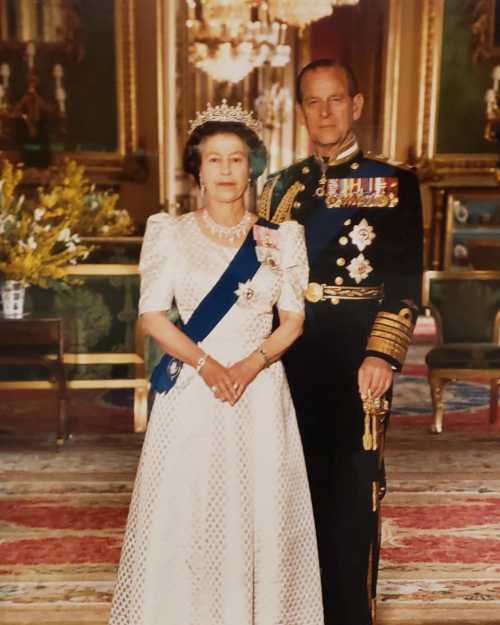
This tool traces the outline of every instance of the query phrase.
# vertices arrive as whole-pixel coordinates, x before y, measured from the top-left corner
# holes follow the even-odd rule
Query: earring
[[[203,181],[200,178],[200,191],[202,196],[204,195],[206,191],[206,187]]]

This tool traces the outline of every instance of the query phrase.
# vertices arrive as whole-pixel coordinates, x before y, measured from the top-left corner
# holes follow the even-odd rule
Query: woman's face
[[[200,147],[201,153],[200,182],[205,185],[206,199],[223,203],[232,203],[242,198],[247,186],[250,174],[249,159],[249,148],[238,135],[230,133],[222,133],[220,134],[212,135],[203,140]]]

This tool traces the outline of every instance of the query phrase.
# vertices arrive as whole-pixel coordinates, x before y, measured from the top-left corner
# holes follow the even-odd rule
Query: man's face
[[[353,97],[349,96],[348,79],[343,69],[335,67],[321,67],[305,73],[301,81],[302,104],[298,106],[299,115],[305,123],[312,142],[320,153],[327,153],[343,142],[350,132],[354,121],[358,120],[361,114],[363,106],[363,96],[358,93]]]

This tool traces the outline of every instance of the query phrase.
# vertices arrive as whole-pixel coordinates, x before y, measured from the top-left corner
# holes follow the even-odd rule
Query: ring
[[[234,383],[233,386],[233,388],[235,391],[239,389],[240,385],[238,383]]]
[[[214,394],[218,392],[219,388],[218,390],[218,387],[215,385],[211,387],[211,389]]]

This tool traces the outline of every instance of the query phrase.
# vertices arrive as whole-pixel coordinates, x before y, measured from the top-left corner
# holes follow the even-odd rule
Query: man
[[[365,157],[359,148],[351,126],[362,114],[363,98],[351,69],[335,61],[324,59],[307,65],[297,78],[298,113],[307,128],[315,154],[270,177],[260,198],[259,214],[277,223],[292,218],[304,224],[310,264],[310,283],[306,291],[306,319],[304,333],[284,359],[297,412],[307,464],[316,523],[321,570],[326,625],[375,625],[375,596],[379,549],[379,500],[385,490],[382,452],[384,431],[387,424],[384,397],[390,399],[394,371],[400,371],[415,323],[421,275],[422,238],[421,207],[417,179],[412,172]]]

